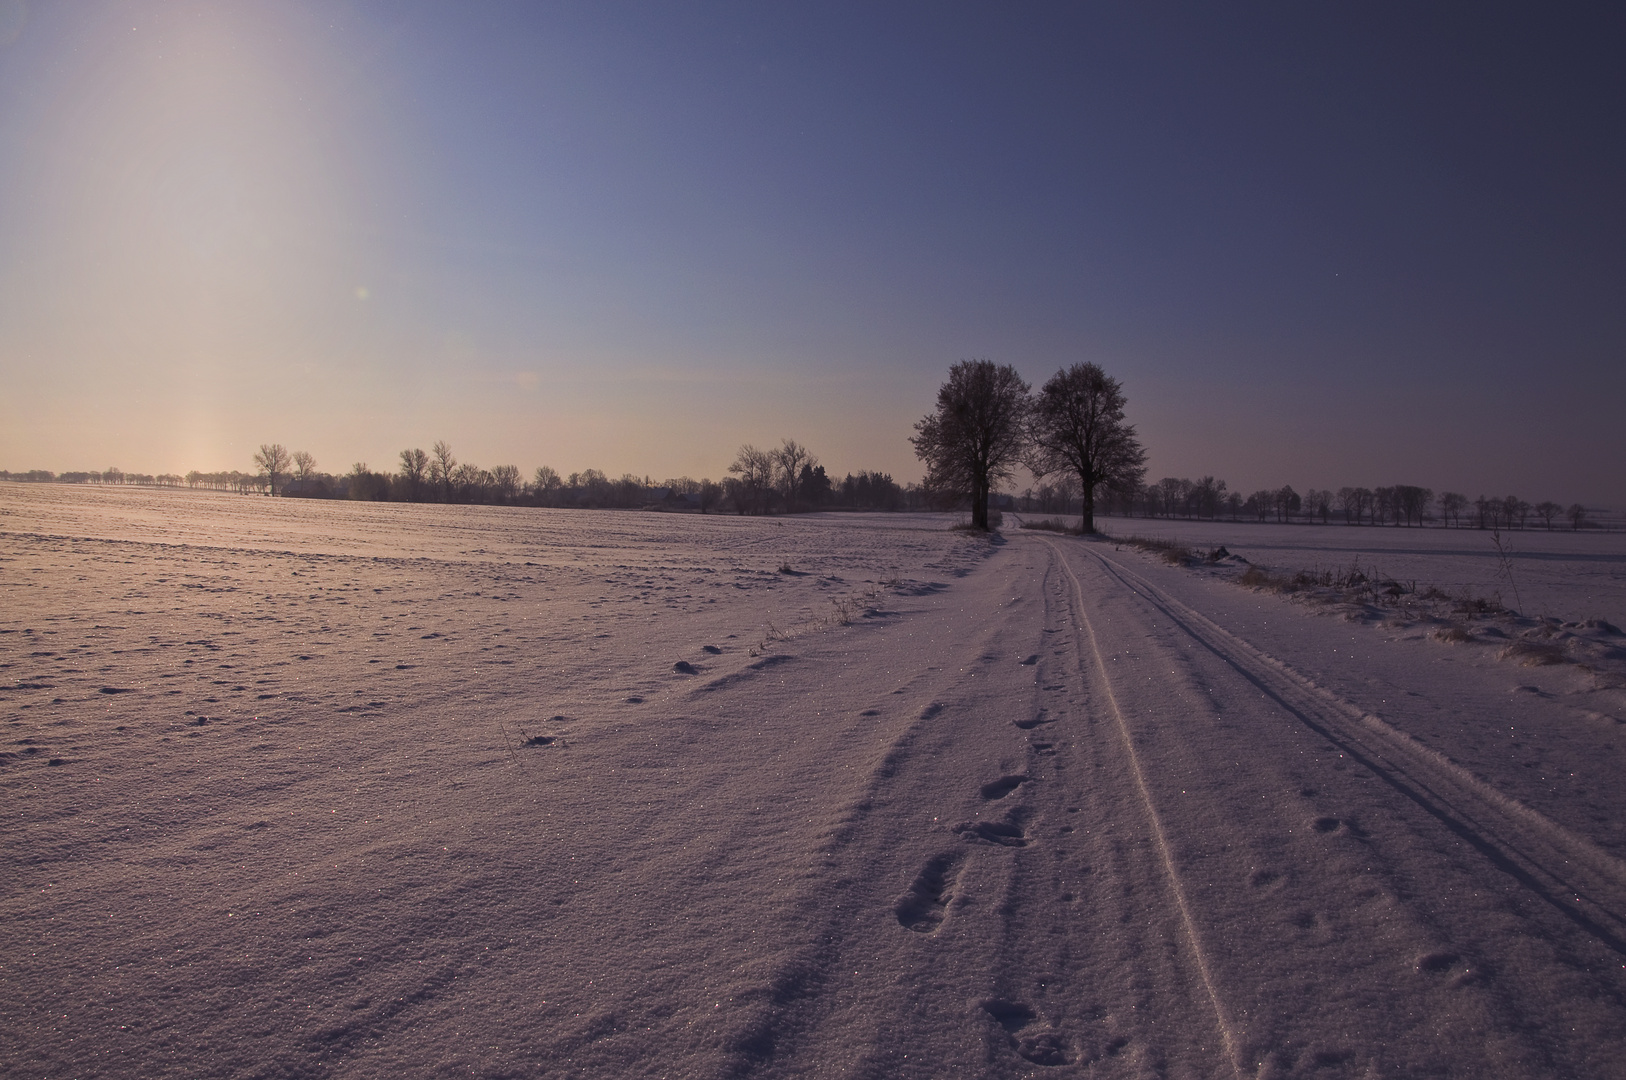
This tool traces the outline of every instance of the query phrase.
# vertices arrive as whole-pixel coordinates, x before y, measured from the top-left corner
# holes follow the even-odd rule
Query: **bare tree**
[[[1572,526],[1572,530],[1577,531],[1585,525],[1586,519],[1586,508],[1581,504],[1577,503],[1571,505],[1566,512]]]
[[[994,485],[1012,475],[1027,445],[1026,420],[1029,408],[1028,385],[1011,365],[997,365],[987,359],[962,361],[951,367],[948,379],[938,390],[936,410],[915,424],[916,435],[910,438],[916,454],[927,466],[926,487],[939,492],[962,493],[970,497],[973,528],[989,529],[988,500]]]
[[[1554,521],[1563,511],[1563,507],[1556,503],[1549,500],[1537,504],[1533,509],[1538,518],[1542,521],[1548,531],[1551,531]]]
[[[440,486],[443,500],[450,501],[453,487],[453,476],[457,463],[448,444],[443,440],[439,440],[432,446],[429,470],[430,481]]]
[[[775,455],[745,443],[740,448],[734,462],[729,465],[728,472],[738,477],[730,483],[730,493],[738,514],[766,512],[768,498],[773,486],[775,463]]]
[[[1189,517],[1188,499],[1192,486],[1190,480],[1174,477],[1167,477],[1160,480],[1157,485],[1160,497],[1160,503],[1164,516],[1171,517],[1178,513]]]
[[[478,502],[483,501],[484,489],[489,485],[489,473],[470,462],[454,465],[445,482],[447,492],[445,501]]]
[[[1438,496],[1438,503],[1442,518],[1448,527],[1453,519],[1460,525],[1461,515],[1470,503],[1465,496],[1454,492],[1444,492]]]
[[[1373,521],[1374,525],[1382,523],[1393,517],[1397,525],[1399,521],[1399,513],[1396,489],[1390,485],[1376,488],[1374,492],[1374,504]]]
[[[520,470],[514,465],[502,465],[491,469],[492,488],[497,497],[505,503],[512,502],[519,493],[522,482]]]
[[[1396,524],[1403,518],[1408,526],[1415,520],[1418,525],[1422,524],[1427,506],[1433,501],[1433,493],[1430,489],[1407,485],[1398,485],[1392,489],[1393,494]]]
[[[303,483],[311,479],[316,467],[317,462],[313,455],[301,449],[293,454],[293,462],[296,479]]]
[[[253,459],[256,466],[265,472],[267,478],[268,490],[271,495],[276,495],[278,477],[288,472],[290,461],[289,454],[281,444],[262,444]]]
[[[1138,485],[1145,473],[1145,453],[1136,436],[1135,428],[1124,421],[1125,398],[1120,383],[1093,363],[1081,363],[1059,371],[1042,386],[1032,407],[1030,430],[1032,445],[1028,465],[1037,476],[1063,470],[1078,478],[1081,507],[1081,532],[1094,533],[1096,497],[1109,490],[1122,490]],[[1182,499],[1192,489],[1189,481],[1175,481]]]
[[[1358,524],[1362,509],[1362,502],[1358,489],[1348,486],[1339,489],[1336,496],[1340,508],[1345,518],[1346,524]]]
[[[1314,518],[1318,517],[1322,524],[1328,524],[1334,497],[1332,491],[1325,489],[1311,489],[1307,490],[1303,498],[1304,510],[1307,516]]]
[[[532,483],[538,505],[551,506],[556,504],[562,483],[560,476],[553,468],[544,465],[537,468],[534,473]]]
[[[1200,516],[1210,519],[1217,517],[1224,502],[1227,489],[1226,482],[1210,476],[1203,476],[1193,486],[1192,494],[1197,512]]]
[[[401,466],[400,473],[407,486],[407,499],[415,501],[421,498],[421,491],[429,466],[429,456],[422,450],[417,448],[400,451]]]
[[[783,440],[781,447],[772,454],[778,489],[783,497],[787,512],[795,512],[798,507],[800,491],[800,481],[803,468],[817,464],[817,458],[806,448],[788,438]]]
[[[1293,514],[1298,513],[1302,505],[1302,499],[1290,485],[1286,485],[1271,494],[1279,522],[1289,522]]]

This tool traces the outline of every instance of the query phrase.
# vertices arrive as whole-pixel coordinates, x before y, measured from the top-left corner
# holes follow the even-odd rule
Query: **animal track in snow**
[[[946,852],[935,856],[926,863],[906,893],[896,901],[894,911],[901,926],[919,933],[931,933],[940,925],[946,915],[948,905],[953,899],[952,889],[958,878],[957,872],[961,855],[955,852]]]
[[[1038,726],[1055,722],[1056,718],[1046,715],[1046,710],[1041,709],[1031,717],[1026,717],[1012,721],[1013,725],[1023,730],[1030,730]]]
[[[1008,795],[1024,782],[1028,782],[1031,778],[1026,775],[1008,775],[996,780],[983,784],[980,789],[980,794],[983,799],[991,801],[1001,799]]]

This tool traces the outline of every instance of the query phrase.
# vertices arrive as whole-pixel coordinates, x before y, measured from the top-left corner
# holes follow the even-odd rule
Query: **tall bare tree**
[[[253,459],[256,466],[267,475],[269,493],[274,496],[277,492],[278,477],[286,475],[289,470],[290,458],[287,450],[281,444],[262,444]]]
[[[556,505],[562,481],[558,473],[552,467],[544,465],[537,467],[533,475],[531,490],[535,497],[538,505],[545,506]]]
[[[778,489],[784,499],[786,511],[793,513],[798,509],[802,494],[800,482],[803,469],[817,464],[817,458],[806,448],[797,443],[792,439],[786,438],[779,449],[773,452],[774,465]]]
[[[915,424],[916,435],[910,438],[917,456],[927,464],[926,485],[938,491],[962,492],[970,496],[973,528],[989,529],[988,498],[994,485],[1012,475],[1027,446],[1026,421],[1030,406],[1028,385],[1010,365],[996,365],[990,360],[972,360],[956,363],[938,393],[936,410]]]
[[[441,488],[443,501],[451,501],[454,479],[453,475],[457,466],[457,462],[448,443],[443,440],[438,440],[431,449],[430,468],[430,480]]]
[[[766,512],[768,496],[772,492],[775,473],[775,455],[745,443],[740,448],[734,462],[729,465],[728,472],[736,477],[729,485],[732,498],[738,513],[743,514],[750,512],[760,514]]]
[[[470,461],[455,466],[450,475],[448,501],[473,502],[485,502],[485,496],[491,485],[491,474]]]
[[[490,471],[493,492],[500,501],[506,503],[512,502],[517,496],[522,484],[522,477],[518,467],[511,465],[499,465]]]
[[[1225,499],[1228,484],[1223,480],[1217,480],[1211,476],[1203,476],[1194,485],[1192,493],[1197,511],[1199,515],[1211,519],[1217,518]]]
[[[294,453],[292,458],[295,476],[300,482],[305,482],[311,479],[315,471],[317,462],[313,455],[302,450]]]
[[[1135,428],[1124,420],[1125,397],[1119,382],[1093,363],[1081,363],[1057,372],[1040,388],[1031,410],[1029,467],[1038,475],[1065,470],[1078,479],[1081,508],[1081,532],[1094,533],[1096,499],[1107,490],[1126,490],[1138,485],[1144,474],[1145,453],[1136,436]],[[1189,480],[1163,481],[1165,506],[1185,505],[1192,488]]]
[[[1334,496],[1330,489],[1319,489],[1310,488],[1303,497],[1304,510],[1307,516],[1313,518],[1319,517],[1322,524],[1327,524],[1330,517]]]
[[[415,448],[401,451],[400,456],[401,466],[400,473],[407,486],[407,499],[416,501],[422,498],[422,488],[429,466],[429,456],[421,449]]]

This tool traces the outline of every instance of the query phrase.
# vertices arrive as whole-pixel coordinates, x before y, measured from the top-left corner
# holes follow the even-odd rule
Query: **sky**
[[[1014,365],[1035,387],[1063,366],[1092,360],[1121,381],[1149,458],[1149,477],[1217,475],[1236,489],[1390,484],[1626,506],[1626,9],[1597,4],[722,3],[0,2],[0,469],[248,470],[261,442],[312,452],[323,470],[393,469],[400,449],[447,440],[461,461],[666,476],[721,477],[741,443],[804,442],[835,475],[867,468],[918,479],[909,436],[954,362],[977,357]]]

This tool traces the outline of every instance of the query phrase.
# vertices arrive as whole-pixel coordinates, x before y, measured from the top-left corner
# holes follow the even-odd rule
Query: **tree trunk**
[[[988,483],[980,477],[972,481],[972,527],[987,531],[989,528],[988,501]]]

